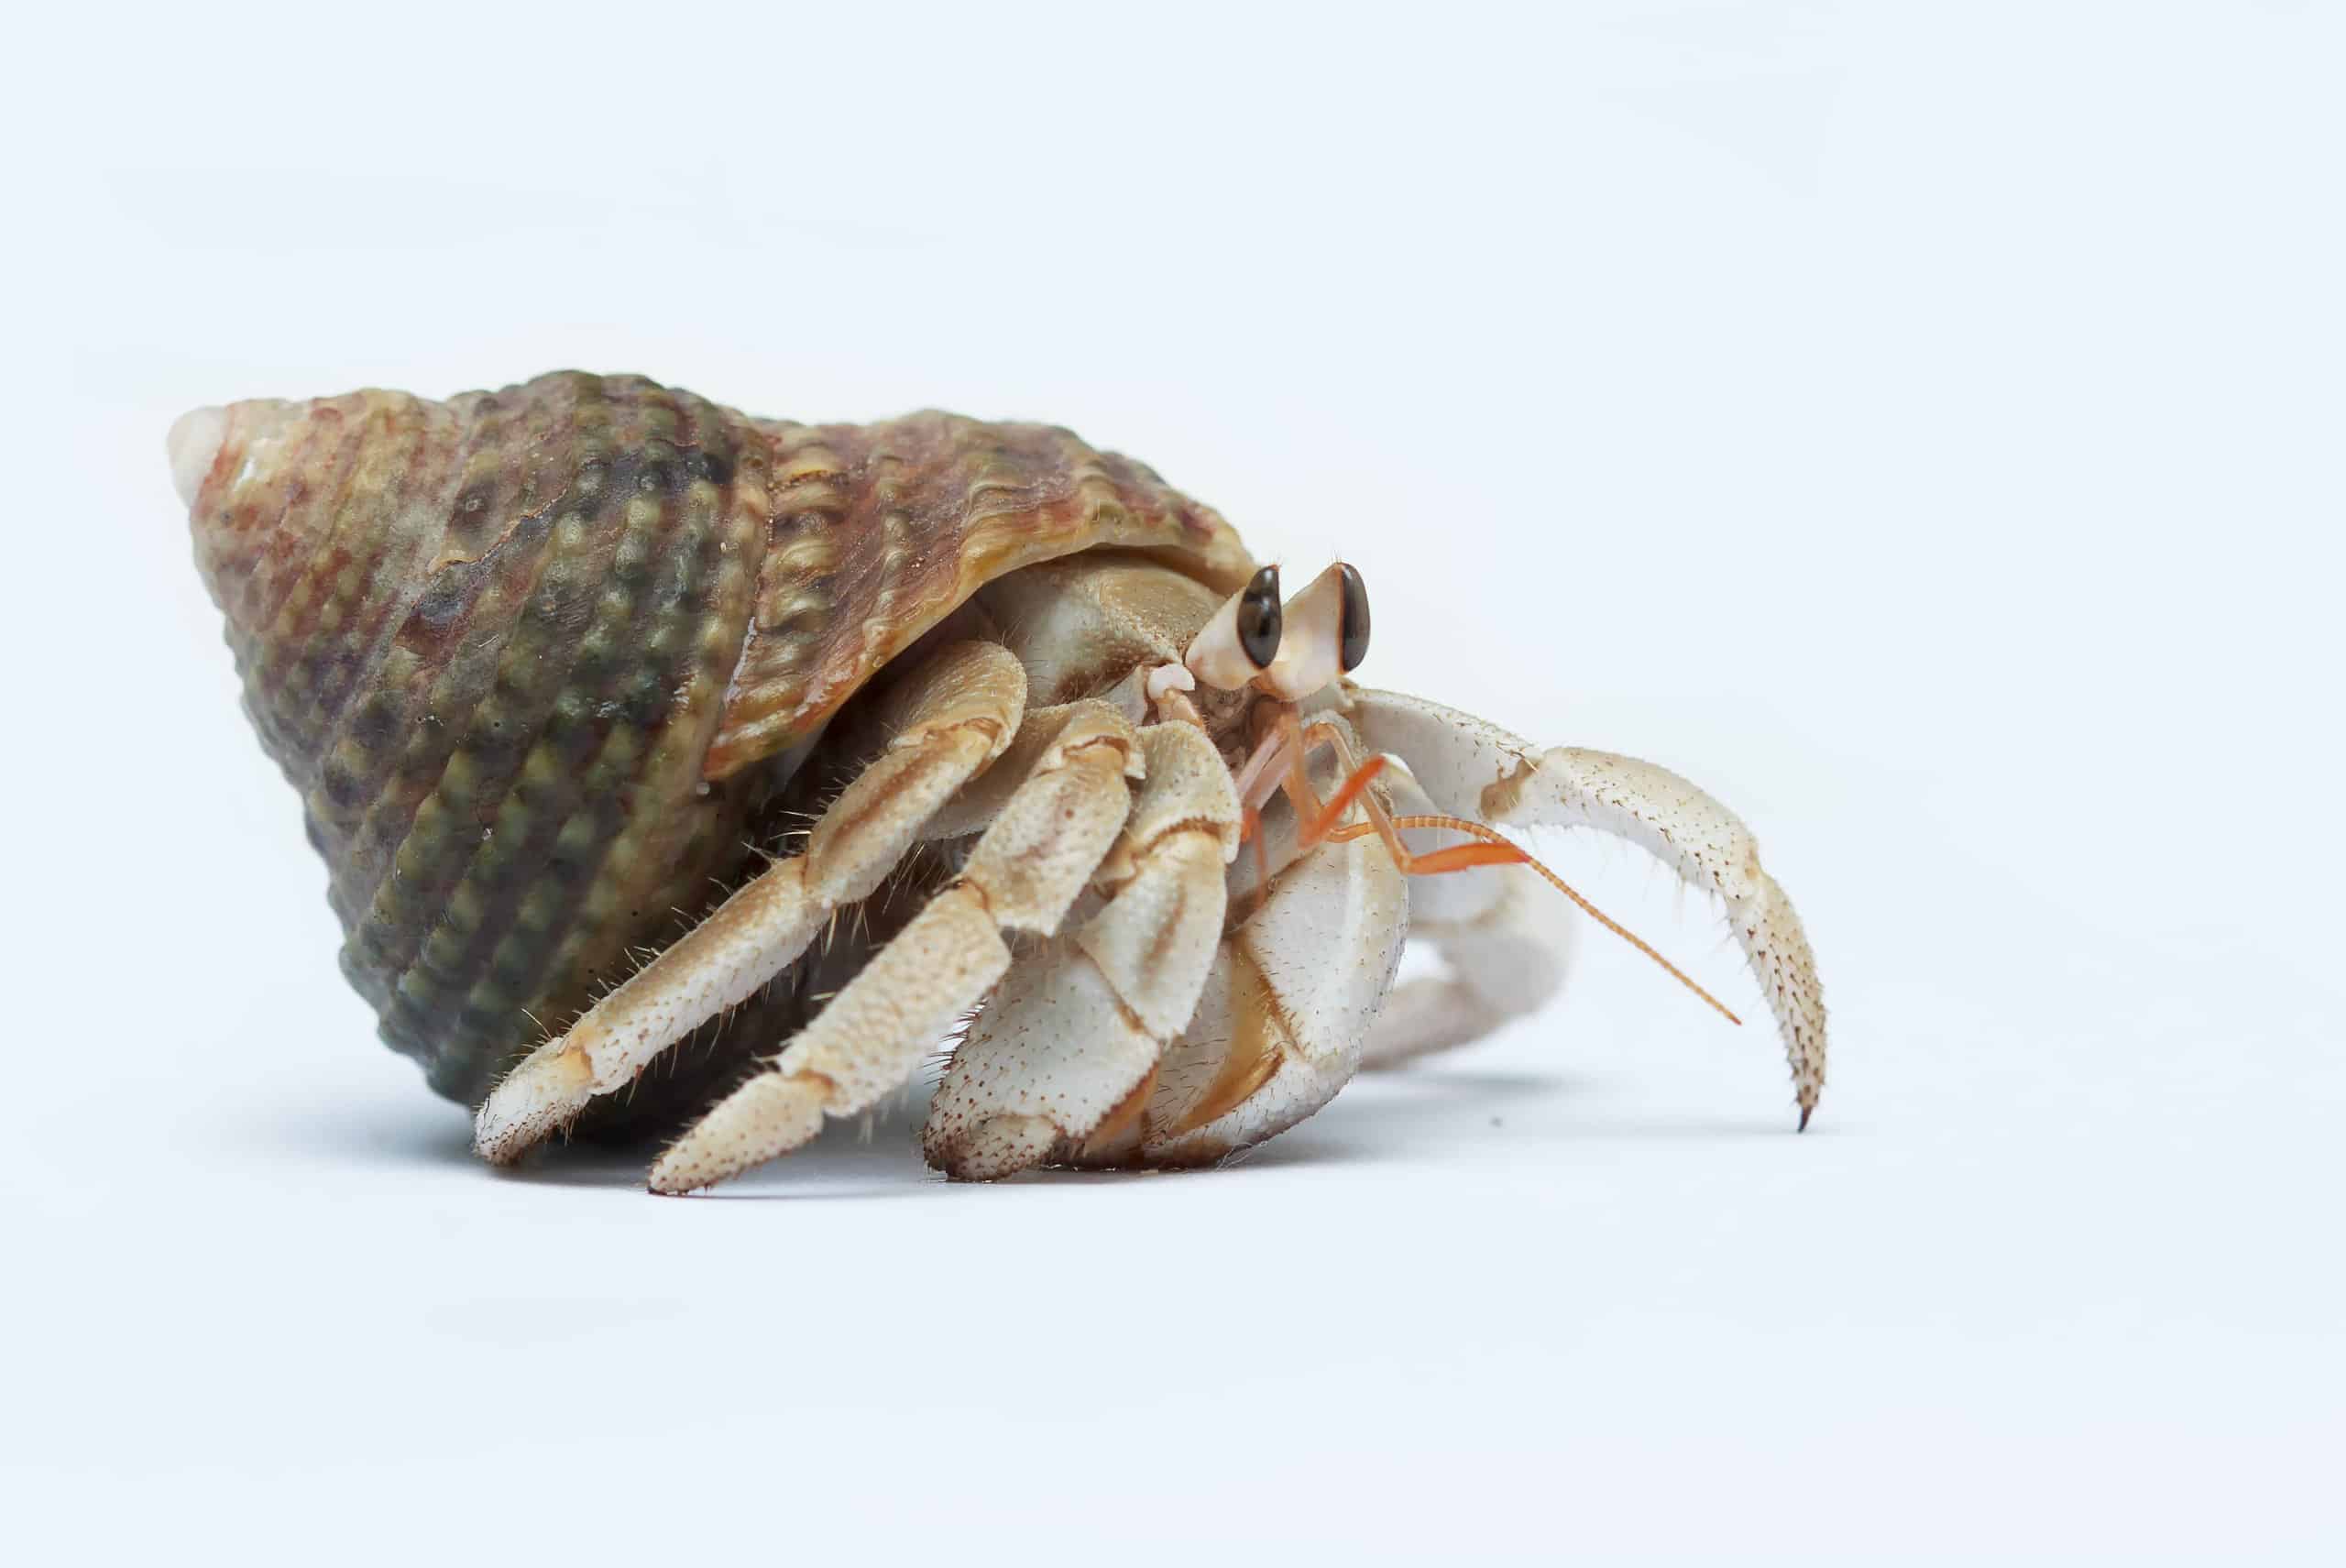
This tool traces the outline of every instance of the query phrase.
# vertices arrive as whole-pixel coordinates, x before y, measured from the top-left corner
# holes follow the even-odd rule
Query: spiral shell
[[[248,716],[300,796],[345,934],[341,963],[394,1047],[419,1059],[438,1092],[476,1103],[513,1058],[580,1008],[751,869],[760,812],[804,757],[829,716],[879,669],[986,581],[1025,565],[1099,545],[1144,549],[1225,590],[1252,566],[1229,526],[1134,462],[1091,449],[1065,430],[923,413],[865,426],[758,420],[642,378],[568,372],[440,403],[384,390],[199,411],[174,434],[200,568],[226,620]]]

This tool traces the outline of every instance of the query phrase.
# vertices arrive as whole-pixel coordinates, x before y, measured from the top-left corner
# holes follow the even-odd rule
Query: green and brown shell
[[[384,1039],[422,1062],[433,1089],[473,1104],[508,1065],[754,869],[760,817],[833,714],[880,668],[995,576],[1096,546],[1146,551],[1226,591],[1252,566],[1230,527],[1137,463],[1091,448],[1065,430],[926,412],[876,424],[809,425],[751,417],[640,378],[561,373],[439,403],[392,391],[235,405],[191,507],[197,560],[226,624],[249,715],[267,750],[299,791],[344,931],[344,972],[378,1012]]]

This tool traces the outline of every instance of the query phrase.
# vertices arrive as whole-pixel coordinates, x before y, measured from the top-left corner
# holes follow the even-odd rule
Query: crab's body
[[[1636,839],[1727,903],[1786,1037],[1804,1116],[1823,1082],[1823,1012],[1804,937],[1738,822],[1674,774],[1602,753],[1538,751],[1474,719],[1340,679],[1332,650],[1341,587],[1345,670],[1367,635],[1357,576],[1328,577],[1288,603],[1329,622],[1323,649],[1297,635],[1274,664],[1233,622],[1255,565],[1226,523],[1137,466],[1054,429],[924,414],[866,427],[758,421],[642,380],[565,374],[438,404],[389,392],[198,411],[173,429],[172,461],[262,740],[300,791],[345,932],[344,969],[439,1091],[478,1107],[482,1152],[505,1160],[583,1115],[718,1102],[654,1168],[663,1190],[717,1181],[892,1093],[957,1020],[980,1008],[932,1104],[923,1146],[941,1169],[992,1177],[1040,1163],[1195,1164],[1261,1140],[1324,1104],[1361,1062],[1460,1044],[1545,998],[1563,973],[1563,906],[1503,851],[1411,853],[1389,814],[1591,825]],[[1440,941],[1450,972],[1390,992],[1405,933]],[[1405,764],[1342,794],[1355,753]]]

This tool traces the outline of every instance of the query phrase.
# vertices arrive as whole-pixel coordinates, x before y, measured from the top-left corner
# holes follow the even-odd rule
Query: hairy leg
[[[1236,850],[1241,814],[1227,769],[1200,729],[1175,721],[1142,730],[1148,773],[1131,818],[1096,881],[1106,901],[1080,931],[1022,961],[960,1045],[930,1106],[922,1141],[928,1163],[959,1179],[995,1179],[1116,1137],[1137,1116],[1165,1046],[1189,1023],[1222,932],[1225,911],[1224,866]]]
[[[1207,1164],[1262,1141],[1314,1113],[1350,1080],[1393,979],[1420,883],[1407,878],[1384,843],[1365,836],[1304,846],[1308,827],[1287,802],[1274,802],[1263,817],[1262,832],[1272,871],[1268,883],[1249,885],[1254,856],[1240,855],[1233,881],[1244,886],[1244,916],[1217,944],[1196,1011],[1163,1055],[1143,1102],[1111,1137],[1096,1133],[1074,1157],[1074,1164],[1117,1168]],[[1332,798],[1347,773],[1332,751],[1323,751],[1309,782],[1314,799]],[[1343,808],[1335,821],[1366,828],[1361,796]]]
[[[654,1191],[679,1193],[707,1187],[797,1147],[817,1133],[825,1118],[862,1113],[908,1080],[934,1043],[1000,981],[1012,960],[1003,932],[1053,933],[1114,841],[1132,807],[1127,779],[1145,773],[1143,754],[1129,721],[1107,705],[1093,703],[1066,723],[976,844],[959,876],[881,950],[763,1071],[729,1094],[663,1153],[649,1175]]]
[[[508,1163],[573,1118],[596,1097],[620,1089],[702,1022],[750,996],[801,955],[836,909],[868,896],[917,840],[929,817],[1008,747],[1023,718],[1026,680],[1016,660],[999,646],[973,641],[940,648],[900,684],[882,719],[893,740],[815,824],[805,853],[775,863],[578,1019],[565,1035],[540,1047],[493,1091],[477,1116],[476,1149],[492,1162]]]

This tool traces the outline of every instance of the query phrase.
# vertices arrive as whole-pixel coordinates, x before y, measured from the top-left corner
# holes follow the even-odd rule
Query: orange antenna
[[[1742,1025],[1737,1014],[1651,946],[1603,912],[1524,849],[1485,824],[1444,815],[1391,815],[1367,788],[1388,761],[1382,752],[1355,766],[1342,730],[1323,721],[1303,726],[1291,710],[1281,714],[1279,744],[1287,749],[1283,776],[1266,773],[1247,784],[1247,791],[1284,789],[1294,805],[1300,828],[1298,843],[1305,849],[1321,842],[1344,842],[1376,833],[1403,874],[1432,875],[1497,864],[1525,864],[1601,925],[1634,947],[1731,1023]],[[1310,785],[1304,761],[1307,749],[1317,741],[1331,744],[1348,774],[1328,801],[1321,802]],[[1411,851],[1398,836],[1400,828],[1445,828],[1467,835],[1478,842],[1446,847],[1421,854]],[[1261,821],[1250,800],[1242,839],[1256,838],[1258,861],[1265,855],[1259,841]],[[1341,828],[1334,825],[1356,803],[1368,820]],[[1267,746],[1259,757],[1273,756]]]
[[[1600,910],[1543,863],[1492,828],[1474,821],[1444,816],[1416,814],[1389,817],[1393,828],[1448,828],[1481,840],[1479,845],[1458,846],[1419,856],[1401,849],[1398,862],[1405,873],[1422,874],[1466,869],[1475,864],[1518,863],[1528,866],[1597,922],[1640,951],[1728,1020],[1739,1026],[1743,1020],[1647,942]],[[1374,821],[1335,830],[1325,835],[1329,841],[1341,842],[1379,830]]]

